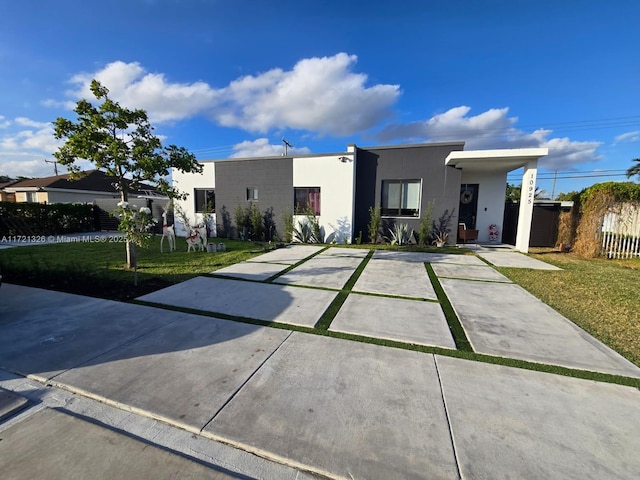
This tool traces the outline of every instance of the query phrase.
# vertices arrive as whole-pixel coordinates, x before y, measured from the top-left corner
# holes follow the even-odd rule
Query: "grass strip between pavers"
[[[265,283],[273,283],[274,280],[306,262],[311,259],[320,254],[328,250],[331,247],[326,247],[314,253],[294,264],[286,268],[280,272],[275,274],[263,281]]]
[[[336,296],[329,306],[322,315],[314,327],[319,330],[328,330],[333,320],[342,306],[358,279],[374,253],[374,250],[370,250],[367,254],[345,284],[340,292]]]
[[[135,300],[130,303],[173,311],[268,327],[352,341],[430,354],[434,354],[467,360],[564,376],[600,382],[633,387],[640,389],[640,379],[636,378],[577,369],[522,360],[476,353],[472,351],[455,350],[432,346],[421,345],[348,333],[338,332],[322,329],[268,321],[226,314],[174,306],[139,300]],[[349,292],[340,292],[345,294],[345,299]]]
[[[448,324],[458,350],[469,352],[473,352],[473,349],[467,337],[463,327],[458,318],[435,273],[431,264],[425,262],[425,267],[428,273],[429,278],[431,282]]]

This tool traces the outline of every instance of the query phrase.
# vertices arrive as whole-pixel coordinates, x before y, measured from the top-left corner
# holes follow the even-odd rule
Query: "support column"
[[[525,164],[522,184],[519,211],[518,223],[515,248],[524,253],[528,253],[531,230],[536,184],[537,172],[537,159],[529,161],[526,166]]]

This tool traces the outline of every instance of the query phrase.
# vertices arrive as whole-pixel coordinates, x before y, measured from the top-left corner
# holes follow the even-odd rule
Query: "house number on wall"
[[[535,182],[533,174],[529,174],[528,189],[527,196],[527,200],[528,204],[532,204],[534,199],[534,186]]]

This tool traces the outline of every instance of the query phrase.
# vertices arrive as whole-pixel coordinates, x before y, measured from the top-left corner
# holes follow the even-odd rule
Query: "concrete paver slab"
[[[288,265],[282,264],[277,264],[262,262],[242,262],[211,272],[212,274],[241,278],[249,280],[263,281],[282,271],[288,267]]]
[[[421,252],[405,252],[386,250],[376,250],[373,255],[372,259],[383,260],[393,260],[407,262],[413,262],[422,263],[429,262],[433,255],[433,254]]]
[[[472,255],[444,253],[406,252],[402,252],[383,250],[378,250],[373,254],[373,259],[378,259],[397,260],[409,262],[432,263],[449,263],[467,265],[487,265],[483,261]]]
[[[498,251],[492,252],[478,251],[477,255],[483,258],[496,266],[503,267],[526,268],[544,270],[561,270],[560,268],[549,264],[539,260],[517,252],[510,252]]]
[[[371,250],[366,249],[362,249],[343,247],[331,247],[326,250],[319,255],[339,256],[354,257],[361,258],[365,258],[370,251]]]
[[[227,279],[197,277],[138,298],[139,300],[243,317],[273,322],[278,322],[313,327],[336,296],[336,292],[298,288],[283,285],[265,284]]]
[[[2,388],[0,388],[0,422],[13,415],[17,412],[25,408],[28,404],[28,400],[24,397]]]
[[[419,262],[407,262],[399,260],[384,260],[372,258],[367,264],[354,286],[353,291],[431,299],[438,299],[434,290],[424,264]]]
[[[51,378],[63,371],[86,362],[105,352],[181,318],[186,314],[118,302],[38,289],[33,289],[33,295],[28,295],[32,309],[26,313],[21,303],[26,297],[21,295],[3,297],[3,310],[11,315],[14,321],[0,325],[0,367],[26,375],[30,374],[43,379]],[[45,300],[57,296],[54,308],[48,306]]]
[[[115,431],[58,411],[46,409],[4,431],[0,445],[0,473],[4,479],[49,479],[53,480],[94,479],[148,479],[169,478],[192,479],[224,479],[239,478],[234,472],[218,467],[208,467],[185,457],[151,445]]]
[[[291,465],[305,465],[315,471],[345,478],[371,479],[412,478],[449,479],[458,477],[433,356],[414,352],[294,332],[282,346],[205,429],[203,433],[216,435],[272,458],[284,459]]]
[[[349,256],[329,255],[319,254],[274,280],[274,283],[278,283],[339,289],[343,288],[346,283],[363,260],[363,259],[356,256]]]
[[[607,373],[636,377],[640,377],[640,369],[620,355],[588,334],[554,310],[515,284],[491,283],[450,279],[440,279],[441,283],[464,328],[473,347],[476,352]]]
[[[444,263],[450,264],[486,266],[486,263],[481,260],[473,255],[451,254],[432,254],[432,255],[429,261],[431,264],[435,264]]]
[[[324,248],[323,246],[301,245],[294,245],[283,248],[280,248],[256,257],[249,259],[248,262],[256,262],[279,263],[291,265],[297,263]]]
[[[154,418],[167,419],[173,423],[199,431],[233,394],[278,347],[291,332],[284,330],[274,329],[195,315],[191,315],[98,358],[90,365],[75,368],[57,377],[53,382],[144,411]]]
[[[439,303],[364,295],[350,294],[331,324],[330,330],[423,345],[436,346],[455,349],[456,347],[443,312]]]
[[[445,357],[436,358],[462,478],[477,479],[532,479],[573,478],[599,480],[606,478],[635,480],[640,472],[640,416],[637,411],[640,404],[640,392],[634,388]]]
[[[102,302],[94,298],[79,296],[72,296],[59,292],[4,283],[0,289],[0,326],[14,322],[18,322],[32,314],[32,312],[44,310],[53,310],[63,307],[67,307],[71,304],[77,308],[82,308]]]
[[[443,263],[437,263],[432,265],[434,271],[438,277],[444,277],[466,279],[511,283],[512,281],[494,269],[487,265],[482,266],[470,265],[463,265]]]

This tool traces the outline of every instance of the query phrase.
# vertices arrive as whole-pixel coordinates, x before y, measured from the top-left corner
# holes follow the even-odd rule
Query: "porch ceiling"
[[[451,166],[468,171],[499,172],[508,172],[522,167],[532,160],[536,160],[548,154],[548,148],[526,148],[522,149],[473,150],[465,151],[454,151],[449,154],[445,160],[445,165]]]

